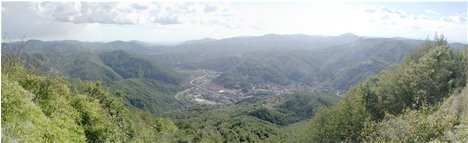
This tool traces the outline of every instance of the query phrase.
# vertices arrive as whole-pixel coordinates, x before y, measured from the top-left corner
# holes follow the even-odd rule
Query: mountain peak
[[[354,34],[350,33],[344,33],[346,34],[342,34],[338,36],[337,37],[337,38],[348,41],[349,39],[349,41],[353,41],[360,38],[360,37]]]
[[[216,41],[216,39],[208,38],[203,38],[205,39],[195,40],[191,40],[183,42],[182,44],[194,44],[205,43],[209,42]]]
[[[357,38],[360,37],[352,33],[345,33],[338,36],[339,37],[355,37]]]

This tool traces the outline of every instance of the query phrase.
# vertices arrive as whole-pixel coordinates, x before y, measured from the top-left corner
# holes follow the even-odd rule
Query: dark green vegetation
[[[114,42],[102,44],[92,43],[94,47],[87,47],[91,43],[72,41],[44,42],[32,40],[23,43],[16,43],[12,45],[11,49],[23,48],[23,52],[22,56],[27,67],[32,67],[41,72],[48,75],[63,75],[73,80],[78,80],[100,81],[114,91],[120,90],[124,93],[126,101],[136,108],[152,112],[150,113],[160,114],[169,110],[179,109],[183,106],[172,97],[175,94],[183,89],[180,84],[183,76],[169,68],[147,58],[140,54],[133,53],[129,50],[123,51],[121,47],[125,47],[129,45],[139,49],[144,46],[131,42],[116,42],[123,44],[118,46]],[[4,43],[3,47],[8,47],[11,45]],[[6,49],[2,53],[12,53]],[[112,47],[104,47],[110,45]]]
[[[224,73],[216,79],[216,82],[228,88],[244,88],[248,89],[254,86],[260,86],[268,84],[290,85],[291,84],[302,84],[310,86],[320,86],[320,90],[325,91],[346,90],[353,85],[367,78],[368,76],[376,74],[386,67],[400,62],[409,51],[424,41],[399,38],[364,38],[351,34],[345,34],[338,36],[289,35],[281,35],[269,34],[269,35],[254,37],[239,37],[217,40],[206,40],[193,41],[176,46],[169,50],[160,53],[153,57],[163,63],[175,66],[192,69],[209,69],[222,72]],[[459,49],[461,43],[451,44],[454,48]]]
[[[320,106],[327,106],[332,104],[338,99],[334,95],[323,93],[300,93],[287,96],[262,96],[249,98],[228,106],[203,106],[186,110],[188,111],[170,113],[165,115],[173,119],[182,130],[192,131],[195,134],[186,137],[189,140],[197,142],[255,142],[261,141],[266,142],[277,142],[290,140],[288,133],[282,131],[290,124],[310,118]]]
[[[2,44],[2,142],[422,142],[437,141],[444,142],[468,140],[468,88],[466,84],[468,72],[468,50],[463,48],[450,49],[443,37],[438,37],[433,41],[419,41],[396,38],[380,38],[366,39],[347,34],[336,37],[293,35],[286,36],[272,35],[257,37],[241,37],[228,39],[194,41],[171,47],[158,46],[152,47],[132,42],[95,43],[72,41],[60,41],[46,42],[30,40],[22,51]],[[230,88],[245,88],[265,84],[311,84],[324,83],[324,88],[337,89],[346,89],[356,83],[344,96],[340,97],[326,93],[299,93],[277,96],[254,96],[229,105],[196,105],[186,106],[174,99],[176,93],[185,89],[182,85],[188,79],[165,64],[187,69],[211,69],[224,73],[215,81]]]
[[[468,49],[455,52],[450,50],[444,37],[436,37],[434,41],[426,41],[418,48],[409,53],[401,63],[387,69],[376,76],[373,76],[354,87],[336,104],[328,108],[321,109],[311,120],[307,131],[303,133],[303,141],[314,142],[361,142],[365,141],[374,142],[419,142],[440,141],[444,142],[466,140],[468,131],[466,127],[468,109],[466,102],[468,98],[466,83],[468,72]]]
[[[39,75],[16,64],[3,64],[2,69],[2,142],[9,142],[260,142],[275,142],[288,139],[287,134],[283,132],[281,128],[288,124],[311,117],[320,105],[330,105],[338,99],[333,95],[321,93],[311,94],[307,93],[276,97],[254,97],[229,106],[203,106],[194,108],[187,111],[170,113],[165,115],[174,119],[175,123],[171,119],[156,117],[147,113],[135,111],[124,104],[123,98],[125,93],[117,92],[113,95],[100,83],[82,82],[72,84],[58,77]]]
[[[146,113],[141,113],[128,109],[123,100],[122,93],[118,93],[114,96],[110,93],[99,83],[82,82],[78,84],[69,84],[63,79],[58,77],[44,76],[39,75],[16,64],[8,63],[2,63],[2,142],[168,142],[175,141],[178,130],[174,123],[170,119],[156,118]]]
[[[346,34],[338,36],[319,36],[297,35],[277,35],[272,34],[258,37],[240,37],[217,40],[201,40],[200,42],[185,44],[174,47],[174,51],[168,52],[154,57],[164,63],[171,65],[187,68],[196,68],[209,69],[224,72],[221,76],[216,79],[216,82],[223,85],[228,88],[248,88],[269,84],[289,85],[292,84],[302,84],[312,86],[322,86],[327,87],[321,91],[346,90],[352,85],[362,80],[366,79],[366,77],[377,73],[385,67],[398,62],[403,58],[405,54],[422,41],[396,38],[362,38],[352,34]]]
[[[126,42],[116,41],[107,43],[71,41],[53,41],[47,42],[36,40],[29,40],[24,43],[12,43],[13,47],[20,47],[24,45],[23,54],[24,61],[27,66],[47,75],[61,75],[71,80],[78,80],[100,81],[114,92],[119,90],[124,92],[126,102],[136,108],[156,114],[160,114],[172,110],[184,109],[184,105],[173,98],[176,93],[188,87],[181,86],[185,76],[173,70],[172,66],[189,69],[210,69],[223,73],[214,82],[228,88],[235,88],[250,89],[255,86],[278,85],[287,87],[297,85],[314,87],[317,91],[326,91],[345,90],[352,85],[378,72],[387,66],[400,61],[405,53],[421,41],[414,40],[391,38],[361,38],[355,35],[349,34],[334,37],[328,36],[286,35],[275,35],[274,34],[256,37],[240,37],[218,40],[204,40],[188,42],[174,46],[149,46],[137,41]],[[8,43],[2,43],[3,47],[9,47]],[[10,52],[4,49],[3,53]]]

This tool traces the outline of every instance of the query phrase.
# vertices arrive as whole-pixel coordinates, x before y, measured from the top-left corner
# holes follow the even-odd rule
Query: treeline
[[[369,78],[351,89],[346,94],[338,103],[330,107],[321,109],[310,121],[307,131],[302,135],[303,141],[310,142],[406,142],[453,141],[467,140],[467,128],[459,128],[466,126],[468,109],[466,106],[468,97],[467,89],[461,92],[466,85],[468,70],[468,49],[453,51],[449,49],[447,42],[443,35],[436,35],[433,41],[427,40],[416,49],[410,52],[402,62],[385,70],[379,74]],[[453,98],[460,98],[455,102]]]

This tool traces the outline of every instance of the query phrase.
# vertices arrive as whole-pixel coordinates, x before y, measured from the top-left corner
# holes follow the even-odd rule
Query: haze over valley
[[[377,73],[386,67],[401,61],[404,55],[423,41],[419,40],[392,38],[364,38],[348,33],[337,36],[281,35],[270,34],[262,36],[238,37],[216,40],[196,40],[172,46],[163,46],[151,45],[135,41],[116,41],[105,43],[98,42],[62,41],[48,41],[30,40],[23,43],[19,42],[12,45],[18,47],[23,44],[26,58],[26,64],[52,75],[61,75],[82,80],[103,81],[118,87],[118,83],[122,83],[139,81],[150,88],[157,88],[158,84],[150,83],[150,81],[175,86],[167,90],[169,95],[175,93],[180,88],[189,88],[178,92],[174,96],[177,101],[184,103],[207,104],[230,104],[252,96],[276,96],[290,94],[298,92],[327,92],[340,96],[351,86]],[[140,103],[149,101],[143,96],[139,98],[129,98],[131,105],[141,109],[151,109],[152,103]],[[150,97],[159,93],[149,90],[145,95]],[[456,48],[464,47],[462,43],[454,43],[452,47]],[[174,104],[172,99],[165,104]],[[135,89],[142,90],[137,85]],[[72,65],[68,63],[77,63]]]
[[[2,26],[3,38],[1,47],[2,85],[2,142],[241,142],[458,142],[468,140],[468,53],[466,21],[466,2],[369,3],[365,2],[341,3],[173,3],[149,2],[133,3],[109,2],[2,2]]]

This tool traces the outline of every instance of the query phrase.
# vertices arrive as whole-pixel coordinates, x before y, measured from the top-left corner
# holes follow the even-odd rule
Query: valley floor
[[[323,85],[317,84],[314,86],[296,83],[285,85],[271,84],[267,84],[263,86],[254,86],[249,89],[234,89],[226,88],[212,81],[223,73],[215,71],[204,69],[200,69],[198,70],[186,70],[180,71],[190,75],[191,79],[185,82],[185,83],[189,88],[185,90],[181,91],[174,95],[175,99],[182,103],[189,104],[214,105],[225,105],[235,103],[241,100],[252,97],[257,96],[275,96],[286,95],[295,93],[300,92],[319,92],[324,91]],[[343,91],[336,91],[335,95],[339,96]]]

